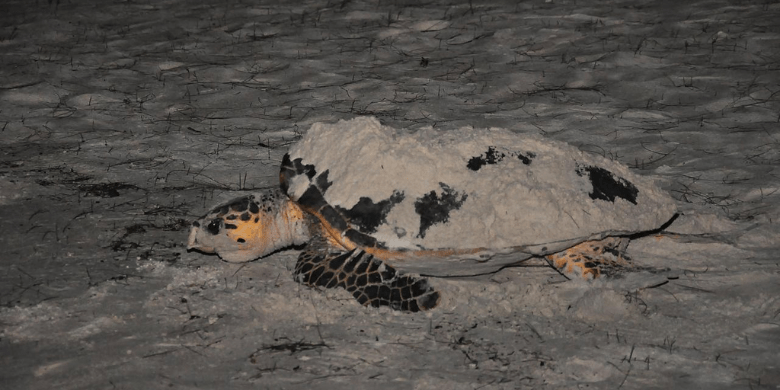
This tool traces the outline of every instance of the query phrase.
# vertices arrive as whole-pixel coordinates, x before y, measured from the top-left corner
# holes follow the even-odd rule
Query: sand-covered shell
[[[451,130],[438,130],[430,127],[411,132],[381,125],[374,117],[360,117],[332,124],[316,123],[289,152],[290,161],[310,167],[309,174],[293,177],[285,191],[296,202],[314,182],[319,181],[325,201],[338,211],[353,229],[374,238],[381,248],[404,251],[485,248],[480,257],[467,261],[472,273],[474,262],[493,269],[501,264],[487,258],[494,254],[516,253],[498,262],[516,261],[532,256],[556,252],[583,241],[613,235],[626,235],[658,228],[675,216],[676,206],[668,193],[658,188],[652,178],[637,175],[624,165],[600,156],[582,152],[573,146],[531,134],[520,134],[499,128],[481,129],[467,127]],[[442,274],[439,260],[430,258],[411,258],[403,264],[406,269]],[[443,274],[460,274],[457,265]]]

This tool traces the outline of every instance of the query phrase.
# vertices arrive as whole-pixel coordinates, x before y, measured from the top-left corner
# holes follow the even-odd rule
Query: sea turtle
[[[493,271],[538,255],[566,274],[592,279],[629,263],[623,255],[629,236],[659,229],[676,216],[675,202],[648,177],[638,176],[619,163],[537,135],[519,134],[506,130],[465,128],[441,131],[428,127],[412,133],[382,125],[373,117],[361,117],[333,124],[317,123],[282,158],[279,188],[242,197],[214,208],[191,226],[188,248],[207,253],[215,253],[228,262],[247,262],[288,247],[306,243],[294,270],[296,280],[309,286],[344,287],[363,305],[382,306],[412,312],[434,308],[441,297],[425,277],[477,274]]]

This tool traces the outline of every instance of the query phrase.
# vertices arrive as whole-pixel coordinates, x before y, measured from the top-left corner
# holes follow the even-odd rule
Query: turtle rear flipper
[[[333,252],[326,248],[318,248],[313,244],[311,249],[307,248],[300,255],[295,270],[295,279],[301,283],[311,286],[320,286],[328,288],[341,287],[346,289],[363,305],[376,307],[387,306],[397,310],[415,312],[433,309],[438,303],[441,295],[423,278],[400,274],[392,267],[360,249],[355,249],[345,252]]]
[[[608,237],[601,240],[586,241],[560,252],[545,256],[546,260],[561,273],[568,277],[580,277],[586,279],[593,279],[603,276],[613,276],[618,274],[621,270],[631,267],[630,259],[625,254],[625,250],[628,244],[628,239],[621,237]]]

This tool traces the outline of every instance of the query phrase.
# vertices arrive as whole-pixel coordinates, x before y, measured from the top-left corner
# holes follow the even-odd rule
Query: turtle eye
[[[217,219],[212,220],[208,225],[206,230],[213,235],[219,234],[220,230],[220,225],[221,219],[217,218]]]

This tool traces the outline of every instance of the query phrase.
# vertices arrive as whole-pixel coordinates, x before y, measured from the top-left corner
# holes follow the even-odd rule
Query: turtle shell
[[[428,127],[412,133],[382,125],[374,117],[360,117],[332,124],[316,123],[285,157],[281,173],[282,188],[290,198],[318,217],[325,227],[352,245],[381,250],[392,263],[411,271],[444,276],[494,270],[501,266],[533,256],[557,252],[584,241],[614,235],[629,235],[659,228],[676,214],[674,199],[655,185],[653,179],[632,173],[626,166],[600,156],[582,152],[573,146],[531,134],[520,134],[499,128],[479,129],[468,127],[443,131]],[[440,256],[455,253],[462,256]]]

